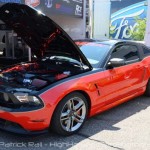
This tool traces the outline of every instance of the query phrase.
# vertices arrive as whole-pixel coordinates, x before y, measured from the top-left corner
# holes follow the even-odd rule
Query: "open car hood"
[[[7,25],[15,31],[26,43],[31,49],[34,54],[38,57],[43,57],[47,50],[48,50],[52,51],[57,54],[62,53],[65,55],[69,56],[74,59],[89,67],[90,70],[92,68],[90,64],[78,47],[64,30],[52,20],[43,14],[40,13],[33,8],[23,4],[8,3],[0,7],[0,20],[1,20]]]

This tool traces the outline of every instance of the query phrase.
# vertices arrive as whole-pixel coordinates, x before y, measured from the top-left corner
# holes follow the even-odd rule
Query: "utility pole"
[[[92,29],[91,32],[92,38],[99,39],[105,39],[109,38],[109,33],[110,17],[110,13],[111,1],[109,0],[89,0],[90,8],[90,25]]]
[[[147,22],[145,35],[145,39],[143,40],[145,40],[145,44],[150,47],[150,0],[148,0],[148,5],[147,9],[148,7],[147,14]]]

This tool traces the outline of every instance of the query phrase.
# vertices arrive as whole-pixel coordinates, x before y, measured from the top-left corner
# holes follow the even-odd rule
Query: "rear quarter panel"
[[[143,77],[143,84],[142,82],[143,86],[146,86],[147,83],[150,78],[150,56],[148,56],[144,58],[141,62],[145,68],[145,71]]]

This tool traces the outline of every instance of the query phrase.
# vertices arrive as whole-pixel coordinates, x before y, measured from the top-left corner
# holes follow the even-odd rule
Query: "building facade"
[[[92,29],[91,34],[93,38],[100,39],[110,38],[113,39],[137,40],[144,40],[145,30],[146,30],[147,10],[147,0],[96,0],[91,0],[90,2],[89,0],[90,6],[90,24]]]

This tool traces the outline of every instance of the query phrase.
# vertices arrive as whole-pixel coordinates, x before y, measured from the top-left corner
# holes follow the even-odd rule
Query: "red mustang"
[[[16,4],[9,4],[11,3],[3,5],[0,9],[0,19],[17,33],[31,48],[33,53],[34,61],[31,62],[21,63],[1,70],[0,75],[0,129],[21,133],[35,133],[44,131],[50,128],[59,134],[68,135],[75,133],[80,129],[87,118],[120,104],[134,97],[145,94],[150,97],[150,49],[142,44],[124,41],[114,41],[110,40],[106,41],[82,40],[78,40],[75,44],[72,40],[57,24],[47,17],[26,5]]]

